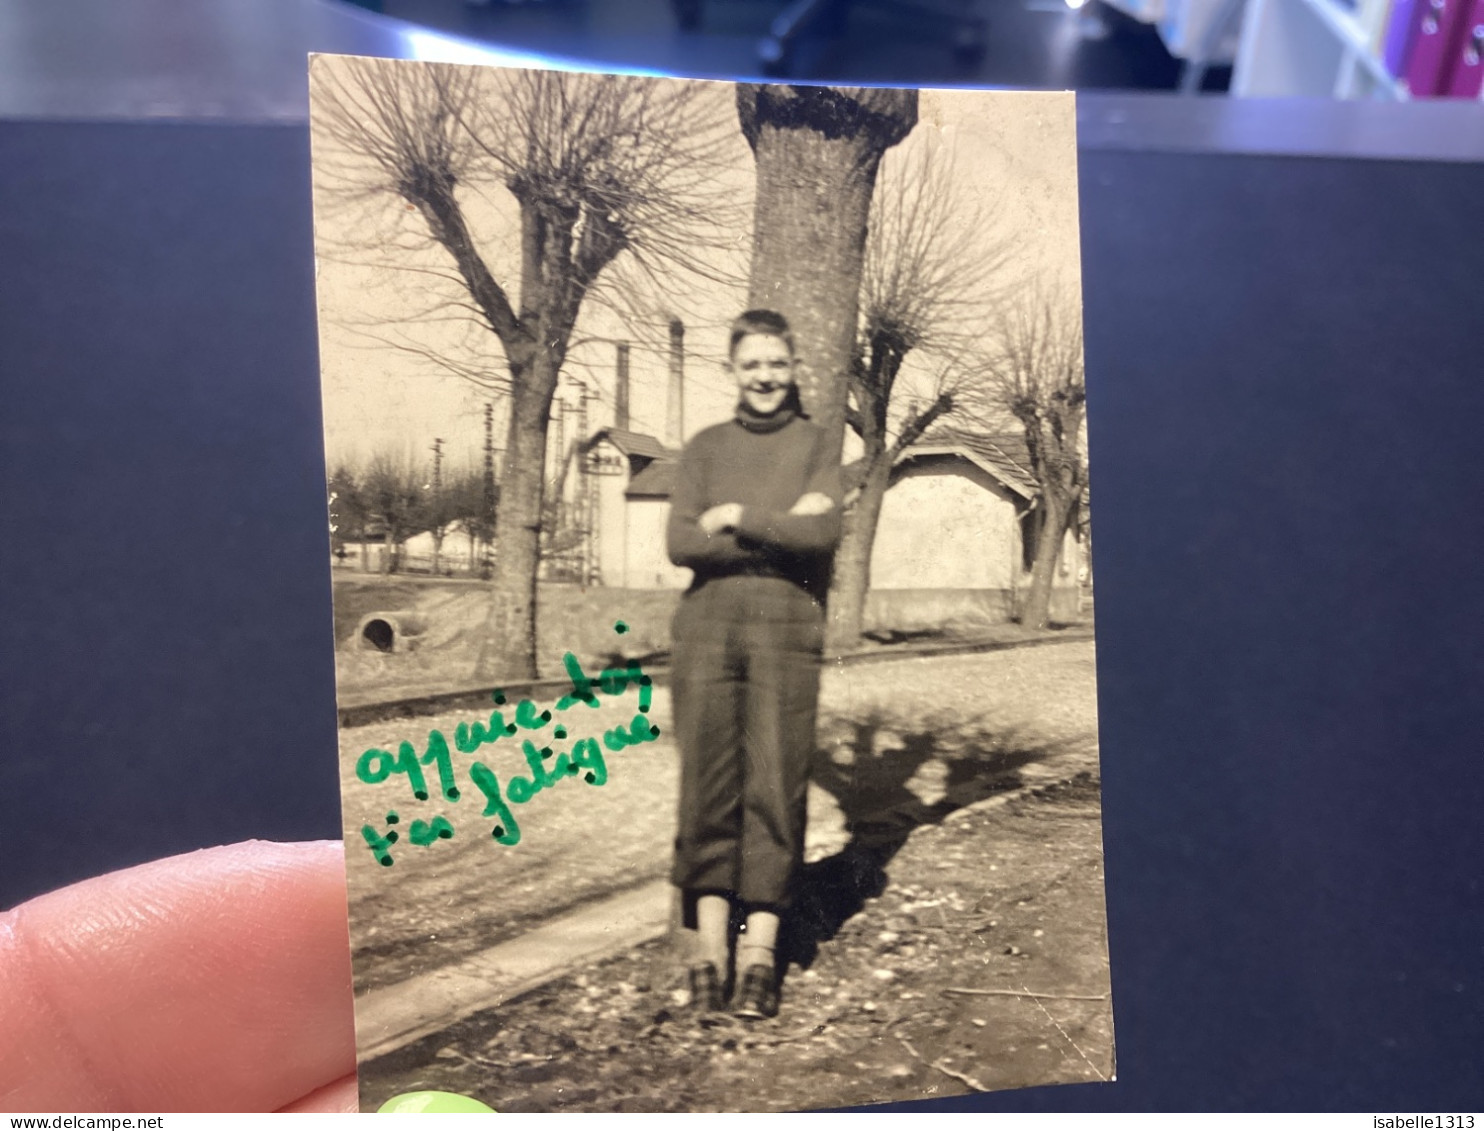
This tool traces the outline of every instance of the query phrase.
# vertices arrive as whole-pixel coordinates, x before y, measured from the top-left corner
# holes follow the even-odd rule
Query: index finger
[[[339,842],[280,844],[250,842],[179,856],[85,881],[27,902],[0,917],[0,999],[6,1003],[6,1025],[0,1028],[0,1109],[22,1111],[55,1107],[99,1111],[258,1111],[278,1109],[354,1071],[354,1040],[343,854]]]

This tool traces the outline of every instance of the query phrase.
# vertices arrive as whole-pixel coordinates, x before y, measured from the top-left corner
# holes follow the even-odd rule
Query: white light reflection
[[[515,50],[476,42],[422,29],[408,29],[400,32],[408,58],[420,61],[560,70],[577,70],[658,77],[664,77],[664,72],[652,69],[582,61]]]

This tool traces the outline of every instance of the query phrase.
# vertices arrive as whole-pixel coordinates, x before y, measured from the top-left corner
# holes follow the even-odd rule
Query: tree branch
[[[894,463],[904,450],[917,441],[937,419],[952,411],[954,404],[951,394],[941,393],[927,409],[910,418],[890,450],[890,459]]]

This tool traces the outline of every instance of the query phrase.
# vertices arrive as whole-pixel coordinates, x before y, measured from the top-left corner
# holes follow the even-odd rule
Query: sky
[[[504,398],[428,360],[452,356],[498,378],[504,356],[494,335],[460,311],[431,321],[416,315],[463,295],[443,278],[452,262],[428,237],[419,213],[389,195],[367,206],[347,207],[323,188],[323,170],[345,159],[316,128],[316,258],[327,463],[359,463],[378,453],[425,464],[436,438],[443,440],[445,468],[476,467],[482,462],[484,405],[496,404],[496,447],[504,447]],[[723,366],[727,324],[745,305],[754,172],[751,152],[739,130],[726,142],[726,165],[715,174],[735,212],[717,229],[720,248],[709,261],[729,284],[675,272],[663,280],[665,292],[620,263],[609,270],[579,317],[558,397],[574,413],[586,388],[589,432],[612,422],[616,341],[630,343],[631,428],[665,439],[669,317],[686,323],[684,436],[731,416],[736,390]],[[1070,93],[923,91],[916,129],[884,160],[876,191],[888,193],[921,147],[951,158],[958,199],[982,222],[964,240],[1009,241],[1010,257],[996,279],[1018,283],[1044,276],[1079,289],[1074,107]],[[460,199],[481,254],[512,296],[518,276],[518,212],[505,186],[492,183],[461,190]],[[701,98],[734,123],[730,83],[697,83]],[[902,374],[907,391],[931,377],[930,358],[912,358]],[[577,421],[569,415],[565,439],[571,442]],[[644,309],[641,316],[617,313],[619,307]],[[333,58],[320,56],[314,66],[335,66]]]

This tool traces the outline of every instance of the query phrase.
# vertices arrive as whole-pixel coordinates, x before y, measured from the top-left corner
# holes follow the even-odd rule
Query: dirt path
[[[1112,1025],[1103,919],[1102,861],[1097,781],[1089,776],[1002,804],[961,811],[942,823],[920,827],[885,865],[884,887],[785,981],[783,1011],[774,1021],[748,1023],[724,1015],[697,1017],[682,1007],[673,958],[663,943],[652,943],[592,969],[573,974],[363,1067],[363,1103],[374,1105],[402,1091],[430,1088],[474,1094],[501,1111],[616,1111],[789,1110],[836,1107],[1050,1083],[1095,1081],[1112,1077]]]
[[[518,807],[521,843],[507,848],[489,836],[495,820],[481,815],[483,800],[467,779],[468,764],[481,758],[505,781],[526,767],[514,739],[485,746],[476,755],[452,754],[463,796],[456,804],[439,799],[434,769],[426,768],[434,800],[418,803],[401,775],[371,786],[356,778],[356,757],[370,747],[395,752],[404,739],[421,752],[434,728],[452,740],[456,723],[477,717],[468,712],[352,728],[340,732],[357,991],[393,983],[461,960],[570,907],[665,874],[673,835],[678,760],[669,740],[669,699],[663,688],[655,690],[652,713],[660,738],[608,757],[608,780],[601,788],[570,777]],[[1094,660],[1090,641],[979,655],[903,661],[828,671],[822,693],[821,756],[811,789],[808,858],[816,862],[838,855],[852,836],[875,841],[877,855],[920,825],[939,822],[952,811],[1046,773],[1096,768]],[[405,831],[413,820],[445,816],[455,835],[420,848],[400,839],[391,868],[380,866],[360,835],[363,823],[384,831],[391,810]],[[633,690],[595,710],[577,704],[555,720],[569,728],[566,741],[547,740],[559,749],[633,719],[638,698]],[[849,907],[823,907],[820,914],[841,919]]]

